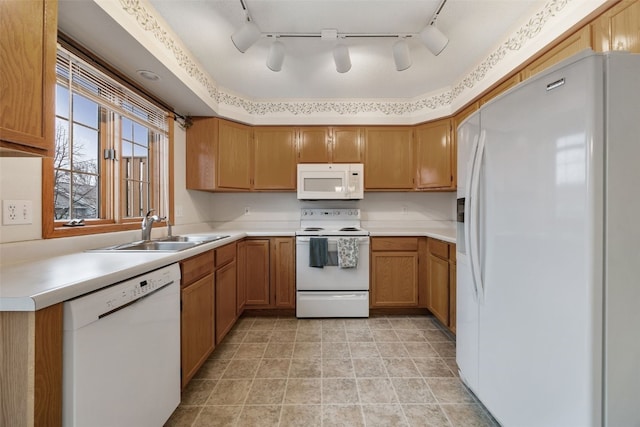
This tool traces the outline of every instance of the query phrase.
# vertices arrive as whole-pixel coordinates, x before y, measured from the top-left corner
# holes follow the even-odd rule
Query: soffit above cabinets
[[[606,0],[446,0],[434,24],[450,39],[448,45],[437,57],[416,37],[407,38],[412,64],[406,71],[396,71],[391,51],[395,38],[377,37],[342,39],[350,51],[352,66],[347,73],[337,73],[332,55],[333,42],[317,38],[280,38],[285,48],[285,59],[280,72],[271,71],[265,64],[273,38],[263,36],[243,54],[235,48],[230,36],[246,19],[240,0],[123,0],[97,1],[59,0],[59,28],[80,42],[174,107],[182,115],[221,115],[252,123],[415,123],[435,115],[442,116],[463,105],[474,94],[488,87],[525,59]],[[324,29],[336,29],[338,33],[417,34],[427,25],[443,0],[243,0],[253,20],[263,33],[319,33]],[[151,70],[161,77],[161,81],[147,82],[135,73],[139,69]]]

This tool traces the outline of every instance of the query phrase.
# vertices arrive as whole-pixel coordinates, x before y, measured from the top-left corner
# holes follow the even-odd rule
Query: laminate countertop
[[[177,252],[131,252],[125,253],[117,251],[109,252],[82,251],[4,266],[0,270],[0,311],[35,311],[58,303],[76,298],[83,295],[174,263],[206,251],[249,237],[262,237],[295,236],[295,228],[239,231],[221,228],[198,234],[221,234],[229,236],[213,242],[201,244],[195,247]],[[425,227],[363,226],[373,236],[423,236],[435,238],[455,244],[455,222],[443,227]]]

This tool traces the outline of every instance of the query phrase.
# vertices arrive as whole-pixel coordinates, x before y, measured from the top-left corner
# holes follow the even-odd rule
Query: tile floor
[[[181,403],[165,426],[243,426],[317,427],[340,426],[439,426],[497,426],[497,424],[458,379],[455,363],[455,340],[430,316],[382,316],[365,319],[311,319],[252,317],[242,317],[184,390]]]

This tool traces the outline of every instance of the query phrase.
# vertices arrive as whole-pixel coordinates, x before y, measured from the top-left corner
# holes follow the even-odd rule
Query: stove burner
[[[324,229],[321,227],[307,227],[303,229],[305,230],[303,231],[320,231]]]
[[[358,228],[354,227],[344,227],[339,230],[340,231],[361,231]]]

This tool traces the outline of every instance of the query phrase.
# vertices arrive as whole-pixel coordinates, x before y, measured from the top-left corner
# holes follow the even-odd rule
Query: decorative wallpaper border
[[[563,10],[569,2],[578,0],[551,0],[523,26],[451,89],[436,95],[425,95],[413,100],[403,101],[363,101],[345,100],[323,101],[284,101],[252,100],[230,93],[219,87],[182,46],[170,34],[149,10],[141,3],[145,0],[119,0],[123,10],[134,17],[141,28],[150,33],[171,53],[180,67],[206,90],[212,101],[219,105],[239,109],[253,116],[266,116],[272,114],[290,114],[296,116],[320,114],[334,114],[349,116],[366,113],[376,113],[388,116],[407,116],[426,110],[435,110],[451,106],[454,100],[462,95],[465,91],[473,88],[511,52],[518,51],[530,40],[534,39],[542,30],[549,20]]]

